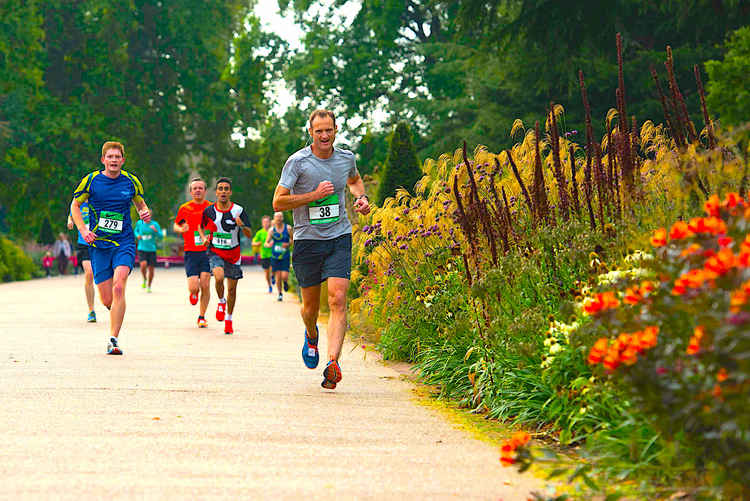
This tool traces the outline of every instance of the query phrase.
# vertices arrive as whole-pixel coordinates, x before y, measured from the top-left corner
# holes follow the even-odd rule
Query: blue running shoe
[[[268,289],[268,293],[270,294],[273,293],[273,287],[269,285]]]
[[[340,366],[336,360],[330,360],[323,371],[324,379],[320,386],[326,389],[335,389],[338,382],[342,381],[342,376]]]
[[[316,338],[313,344],[311,339],[307,336],[307,332],[305,329],[305,338],[302,350],[302,357],[306,367],[310,369],[314,369],[318,366],[319,360],[319,354],[317,345],[318,339]],[[319,333],[317,326],[316,327],[316,333],[320,334]]]
[[[91,323],[95,323],[97,321],[95,311],[91,311],[88,315],[87,320],[87,322]]]

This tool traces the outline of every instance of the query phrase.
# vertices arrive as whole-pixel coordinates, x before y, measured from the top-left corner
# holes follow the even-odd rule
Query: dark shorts
[[[313,287],[332,277],[350,279],[351,273],[352,234],[345,234],[334,239],[328,240],[294,240],[293,260],[294,273],[301,288]]]
[[[91,246],[78,243],[76,249],[77,258],[79,264],[85,261],[91,261],[90,254],[89,250]]]
[[[184,251],[184,259],[185,269],[187,277],[196,276],[200,276],[201,273],[210,273],[210,268],[207,251]]]
[[[240,265],[229,263],[219,256],[212,252],[209,252],[208,260],[209,259],[211,271],[218,267],[223,268],[225,278],[237,280],[243,278],[243,273]]]
[[[290,267],[290,253],[286,253],[285,256],[280,259],[270,258],[270,263],[272,271],[275,272],[280,271],[284,272],[284,271],[288,272]]]
[[[116,268],[120,266],[127,266],[132,270],[135,259],[135,245],[121,245],[104,248],[91,247],[89,252],[94,276],[94,283],[99,284],[112,278]]]
[[[148,266],[156,266],[157,256],[155,251],[148,251],[138,250],[139,262],[146,262]]]
[[[263,269],[268,269],[271,265],[270,260],[272,259],[268,258],[260,258],[260,263]]]

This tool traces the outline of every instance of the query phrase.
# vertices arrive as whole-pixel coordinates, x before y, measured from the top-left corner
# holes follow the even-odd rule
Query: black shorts
[[[270,258],[260,258],[260,262],[261,266],[263,269],[267,269],[271,266],[270,262]]]
[[[187,277],[196,276],[200,276],[201,273],[210,273],[209,261],[208,258],[207,251],[184,251],[184,259],[185,269]]]
[[[90,246],[78,243],[76,248],[76,252],[78,263],[80,264],[84,261],[91,261],[89,250]]]
[[[241,266],[233,263],[228,262],[213,252],[210,252],[208,257],[212,274],[215,268],[219,267],[223,269],[225,278],[237,280],[242,279],[243,275]]]
[[[139,262],[146,262],[150,266],[156,266],[157,257],[155,251],[148,251],[138,250]]]
[[[351,275],[351,264],[352,234],[346,234],[330,240],[295,240],[292,259],[294,271],[299,285],[303,288],[315,286],[332,277],[350,279]]]

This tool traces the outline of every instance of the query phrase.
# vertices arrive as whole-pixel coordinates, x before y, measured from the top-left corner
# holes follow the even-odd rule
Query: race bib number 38
[[[110,211],[101,211],[100,214],[98,224],[98,229],[103,232],[114,234],[121,233],[123,229],[124,215],[119,213]]]
[[[339,196],[335,193],[327,197],[318,200],[308,205],[308,209],[309,219],[311,224],[320,224],[333,223],[339,221],[340,217],[339,210]]]

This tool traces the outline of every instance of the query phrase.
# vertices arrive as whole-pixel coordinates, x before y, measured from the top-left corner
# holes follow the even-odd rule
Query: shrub
[[[5,282],[31,279],[34,274],[38,269],[30,257],[25,254],[22,249],[9,240],[5,238],[0,237],[0,280]]]

